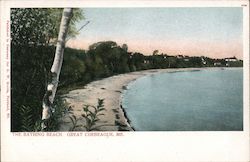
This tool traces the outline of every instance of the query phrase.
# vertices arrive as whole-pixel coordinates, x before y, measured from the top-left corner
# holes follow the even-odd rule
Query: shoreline
[[[85,120],[81,116],[83,112],[82,109],[83,105],[96,105],[98,98],[104,99],[104,106],[106,110],[103,116],[100,116],[100,120],[96,124],[100,131],[135,131],[132,125],[131,127],[131,122],[128,117],[125,110],[122,105],[122,95],[124,91],[130,83],[142,77],[152,75],[163,73],[172,72],[198,71],[208,69],[223,69],[220,67],[206,67],[204,68],[182,68],[160,69],[154,69],[132,72],[113,76],[99,80],[91,82],[82,89],[78,89],[70,91],[66,94],[62,95],[62,98],[66,100],[66,101],[72,109],[71,113],[75,115],[78,120],[78,125],[85,125]],[[59,131],[69,131],[73,126],[71,121],[70,123],[69,113],[68,112],[61,120]],[[78,128],[74,129],[74,131],[87,131],[82,126]]]

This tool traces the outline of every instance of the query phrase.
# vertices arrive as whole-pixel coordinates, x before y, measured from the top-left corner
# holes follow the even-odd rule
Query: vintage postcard
[[[50,162],[63,161],[226,161],[249,161],[249,30],[249,2],[245,0],[239,1],[162,1],[146,1],[142,0],[120,1],[60,1],[2,0],[1,6],[1,161],[8,162],[46,161]]]

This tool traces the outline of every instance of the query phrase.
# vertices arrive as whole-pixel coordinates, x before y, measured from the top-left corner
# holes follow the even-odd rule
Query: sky
[[[146,55],[151,55],[154,50],[159,50],[160,53],[164,53],[170,55],[206,56],[213,58],[222,58],[235,56],[242,59],[243,55],[242,26],[243,12],[241,7],[223,7],[217,8],[213,7],[197,8],[168,8],[164,7],[160,8],[83,8],[85,19],[78,23],[77,26],[79,28],[88,21],[91,22],[79,32],[81,33],[75,38],[68,41],[67,46],[75,48],[87,50],[91,44],[101,41],[114,41],[118,43],[118,45],[127,44],[129,52],[140,52]]]

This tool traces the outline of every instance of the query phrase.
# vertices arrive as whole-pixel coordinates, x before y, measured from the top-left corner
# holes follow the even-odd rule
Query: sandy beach
[[[122,101],[121,95],[123,91],[129,83],[143,76],[155,74],[160,73],[170,72],[199,70],[201,68],[182,68],[178,69],[156,69],[140,71],[123,74],[118,75],[107,78],[101,79],[103,80],[94,81],[88,84],[82,89],[73,90],[66,94],[62,96],[71,107],[72,108],[71,112],[75,115],[78,120],[78,125],[85,125],[85,119],[81,116],[83,113],[83,105],[97,105],[98,98],[104,99],[104,106],[106,110],[103,113],[105,114],[102,116],[100,116],[100,121],[97,122],[96,125],[100,131],[117,131],[122,130],[133,131],[133,129],[130,125],[125,113],[121,105],[121,99]],[[73,126],[72,122],[70,122],[69,113],[65,113],[67,114],[62,118],[62,123],[59,131],[69,131]],[[74,131],[85,131],[85,128],[81,126],[82,127],[75,128]]]

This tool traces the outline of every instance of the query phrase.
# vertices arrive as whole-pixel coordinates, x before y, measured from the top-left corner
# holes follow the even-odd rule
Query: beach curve
[[[88,84],[82,89],[78,89],[70,91],[66,94],[65,94],[60,97],[64,98],[71,108],[71,113],[75,115],[78,121],[77,120],[77,124],[82,126],[74,129],[74,131],[86,131],[83,125],[85,125],[85,120],[82,116],[83,112],[83,105],[96,105],[99,98],[100,99],[104,99],[104,106],[106,110],[104,111],[104,115],[100,117],[100,121],[97,122],[96,125],[100,131],[131,131],[135,130],[131,126],[129,120],[126,115],[126,113],[121,104],[123,91],[124,91],[129,83],[143,76],[155,74],[168,72],[189,71],[199,70],[202,68],[175,68],[173,69],[155,69],[139,71],[122,74],[117,75],[106,78],[100,80],[94,81]],[[73,125],[70,119],[70,113],[67,113],[62,117],[60,126],[59,131],[69,131],[73,126]]]

